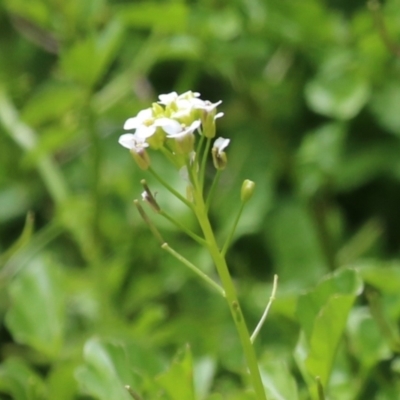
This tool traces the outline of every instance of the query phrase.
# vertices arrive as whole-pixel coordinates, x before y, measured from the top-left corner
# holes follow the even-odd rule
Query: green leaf
[[[345,269],[337,272],[320,283],[315,289],[300,297],[298,302],[297,313],[304,335],[296,348],[296,358],[306,379],[315,391],[315,383],[311,383],[316,376],[320,376],[323,387],[327,386],[338,345],[346,325],[348,315],[355,299],[362,289],[362,282],[355,271],[350,269]]]
[[[329,276],[317,285],[316,288],[299,297],[297,309],[296,313],[303,329],[308,339],[310,339],[313,330],[314,322],[320,311],[326,304],[331,297],[343,294],[355,294],[359,292],[361,288],[361,282],[355,271],[351,269],[343,269],[333,275]]]
[[[6,315],[6,324],[16,341],[31,346],[38,351],[51,358],[56,358],[63,344],[63,332],[65,320],[65,306],[61,272],[47,257],[33,259],[16,277],[9,286],[9,294],[11,298],[11,306]]]
[[[184,3],[178,2],[163,3],[150,1],[145,1],[147,2],[125,4],[114,7],[116,13],[124,23],[135,28],[152,28],[160,32],[166,33],[171,32],[181,32],[185,30],[188,16],[188,8]]]
[[[376,322],[367,307],[358,307],[351,311],[348,323],[348,337],[350,346],[352,350],[352,354],[359,360],[363,368],[367,371],[377,363],[382,360],[388,359],[393,355],[387,343],[381,333]]]
[[[61,54],[61,67],[64,73],[81,84],[86,87],[91,87],[99,81],[112,61],[122,41],[124,31],[122,23],[117,19],[110,21],[108,25],[97,36],[93,35],[83,40],[76,43],[70,48],[65,51]]]
[[[306,208],[302,204],[292,201],[282,201],[275,212],[270,215],[267,227],[267,244],[274,258],[274,262],[278,267],[277,273],[282,282],[292,282],[301,287],[308,285],[314,282],[323,275],[327,271],[327,267],[313,223]]]
[[[365,282],[385,293],[394,294],[398,294],[400,290],[400,263],[396,261],[390,262],[386,262],[371,260],[366,260],[356,264],[355,266],[360,275]]]
[[[53,366],[47,378],[47,382],[48,394],[49,399],[66,400],[75,400],[77,396],[78,390],[78,384],[75,378],[74,373],[76,366],[77,361],[72,361],[64,362],[59,362]]]
[[[261,367],[262,379],[264,386],[266,390],[268,399],[281,400],[295,400],[299,399],[296,382],[287,365],[284,361],[272,359],[267,362],[263,362]]]
[[[73,107],[79,107],[82,103],[83,97],[83,93],[81,88],[75,85],[68,84],[50,81],[39,88],[27,102],[21,113],[21,117],[28,125],[35,126],[54,120],[61,118]]]
[[[398,111],[398,105],[400,101],[400,85],[397,78],[386,81],[382,88],[381,88],[375,93],[371,103],[371,107],[377,119],[383,127],[399,137],[400,133],[400,115]]]
[[[76,370],[76,377],[80,385],[85,392],[98,399],[103,400],[109,400],[113,399],[124,400],[132,400],[125,387],[127,384],[135,389],[133,374],[128,364],[125,350],[122,344],[101,341],[94,338],[86,342],[84,348],[84,356],[85,364]]]
[[[332,179],[336,178],[337,172],[341,162],[341,156],[343,149],[344,140],[346,136],[346,126],[342,123],[325,124],[315,130],[308,133],[303,140],[297,154],[297,166],[296,171],[299,177],[300,190],[308,196],[314,195],[323,185],[331,185]]]
[[[305,88],[305,93],[306,99],[310,108],[317,113],[342,120],[347,120],[355,117],[368,101],[370,93],[368,81],[361,74],[358,67],[347,52],[344,51],[337,54],[332,54],[325,62],[322,66],[316,77],[307,84]]]
[[[216,363],[214,359],[210,357],[205,357],[196,361],[194,367],[194,385],[196,394],[196,398],[204,399],[209,392],[216,370]]]
[[[156,380],[166,392],[171,400],[195,400],[194,386],[193,381],[193,373],[192,358],[189,346],[186,346],[176,357],[168,371],[158,376]]]
[[[34,227],[34,217],[32,213],[28,213],[26,217],[25,224],[23,230],[21,234],[17,240],[9,249],[0,256],[0,268],[12,257],[21,249],[27,245],[31,239]]]
[[[9,394],[13,399],[20,400],[42,400],[46,398],[45,393],[45,387],[43,382],[39,376],[22,360],[15,358],[10,358],[0,365],[0,392]]]
[[[330,297],[325,306],[320,311],[314,322],[313,332],[309,342],[310,350],[306,361],[306,365],[309,373],[313,376],[319,376],[324,387],[326,387],[336,352],[337,346],[345,328],[348,314],[353,304],[355,296],[351,295],[338,295]]]

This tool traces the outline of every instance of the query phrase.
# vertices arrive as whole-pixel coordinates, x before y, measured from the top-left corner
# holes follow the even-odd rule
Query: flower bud
[[[213,163],[215,168],[218,170],[222,170],[226,168],[227,162],[227,157],[226,153],[222,151],[222,152],[217,149],[214,147],[211,152],[212,152]]]
[[[243,183],[241,189],[241,200],[244,204],[250,200],[254,193],[255,188],[255,184],[253,181],[246,179]]]
[[[150,158],[148,155],[147,151],[144,149],[136,150],[131,148],[130,152],[138,166],[143,170],[147,170],[149,168],[150,164]]]
[[[214,117],[215,112],[208,112],[205,110],[203,110],[202,120],[203,134],[205,137],[210,138],[214,138],[216,133],[216,129]]]
[[[227,147],[230,141],[229,139],[225,139],[221,137],[217,139],[216,139],[214,143],[213,147],[211,151],[214,165],[217,170],[224,170],[227,164],[227,158],[226,154],[223,150]]]

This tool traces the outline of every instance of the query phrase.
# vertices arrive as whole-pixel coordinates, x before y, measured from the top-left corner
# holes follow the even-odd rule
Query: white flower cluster
[[[119,137],[119,144],[129,149],[141,168],[146,169],[151,164],[145,148],[149,147],[155,149],[159,149],[165,145],[175,154],[189,155],[193,150],[195,139],[194,132],[196,131],[208,138],[213,138],[215,134],[215,120],[223,116],[222,112],[217,113],[217,107],[222,101],[213,103],[199,99],[200,93],[189,91],[179,95],[175,92],[160,95],[158,103],[153,103],[152,107],[139,112],[136,117],[129,118],[124,125],[124,130],[134,130],[134,133],[126,133]],[[218,143],[225,143],[219,152],[228,145],[229,139],[218,138],[215,143],[219,148]]]

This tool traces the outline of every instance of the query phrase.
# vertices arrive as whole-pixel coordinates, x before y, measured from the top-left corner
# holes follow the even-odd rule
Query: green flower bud
[[[241,199],[242,203],[246,203],[250,200],[253,195],[255,188],[255,184],[253,181],[246,179],[243,183],[241,189]]]

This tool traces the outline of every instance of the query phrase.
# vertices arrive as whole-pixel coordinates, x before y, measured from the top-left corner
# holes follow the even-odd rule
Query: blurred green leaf
[[[15,278],[10,284],[8,289],[11,300],[11,306],[6,315],[6,324],[16,341],[30,346],[52,359],[58,356],[63,343],[65,316],[65,303],[61,270],[49,258],[41,257],[32,260]]]
[[[343,269],[330,276],[327,277],[320,282],[314,289],[299,297],[296,313],[307,338],[310,339],[313,333],[314,325],[316,320],[319,316],[322,309],[332,297],[336,297],[340,295],[350,295],[354,296],[359,293],[362,287],[362,283],[356,272],[351,269]]]
[[[194,386],[196,395],[196,399],[204,399],[209,392],[215,375],[216,369],[216,363],[214,359],[210,357],[203,357],[202,359],[196,360],[194,367]]]
[[[345,269],[337,272],[330,277],[325,279],[313,290],[304,295],[300,296],[298,303],[297,314],[305,335],[303,340],[300,341],[297,347],[297,361],[301,363],[307,372],[312,377],[319,376],[325,389],[328,383],[338,344],[345,328],[348,315],[355,299],[362,289],[362,282],[355,271],[350,269]]]
[[[127,384],[135,389],[135,385],[132,384],[133,376],[130,366],[128,365],[125,350],[122,344],[102,341],[98,339],[94,338],[89,340],[85,343],[84,350],[84,358],[85,364],[76,370],[76,377],[83,391],[100,400],[108,400],[112,399],[125,400],[132,400],[125,387]]]
[[[321,310],[314,322],[313,332],[310,341],[310,351],[306,361],[306,365],[309,373],[313,376],[320,376],[322,384],[326,387],[329,377],[336,352],[338,343],[343,333],[345,327],[348,314],[354,302],[354,296],[350,295],[337,295],[337,296],[329,298],[326,304]]]
[[[358,147],[352,152],[343,157],[342,162],[338,167],[336,183],[337,190],[342,191],[348,191],[359,187],[366,184],[372,180],[384,175],[390,176],[400,176],[400,162],[398,155],[400,148],[399,144],[394,142],[383,142],[374,144],[367,144]]]
[[[82,106],[83,100],[84,100],[82,88],[75,85],[62,83],[54,81],[49,81],[43,86],[39,88],[33,96],[29,99],[21,113],[21,118],[28,124],[34,126],[38,126],[44,123],[61,118],[72,108]]]
[[[375,260],[365,260],[355,263],[354,265],[362,278],[365,282],[385,293],[398,294],[400,290],[400,263],[396,261],[390,262],[383,262]]]
[[[361,362],[362,366],[367,371],[380,361],[390,358],[392,354],[390,349],[377,326],[376,322],[372,317],[367,307],[359,307],[352,310],[349,317],[348,324],[348,328],[350,347],[354,356]]]
[[[317,113],[342,120],[347,120],[355,117],[364,106],[368,100],[370,95],[370,91],[368,82],[361,74],[354,61],[349,58],[348,53],[344,52],[336,54],[334,52],[325,62],[321,67],[315,78],[308,83],[305,88],[305,94],[307,102],[311,109]]]
[[[380,124],[394,134],[398,136],[400,135],[400,117],[397,106],[400,101],[400,87],[397,77],[386,82],[384,84],[374,95],[371,102],[371,108]]]
[[[149,28],[154,29],[158,32],[168,33],[169,32],[181,32],[185,30],[188,16],[188,9],[185,3],[177,2],[173,2],[165,3],[150,1],[119,5],[114,6],[114,10],[117,16],[126,24],[135,28]]]
[[[168,395],[168,398],[172,400],[196,400],[194,390],[192,357],[189,346],[186,346],[183,350],[179,352],[169,369],[169,370],[157,377],[157,382],[161,385]]]
[[[28,244],[32,236],[33,231],[34,227],[34,217],[32,213],[28,213],[25,220],[25,224],[23,230],[21,234],[17,240],[7,251],[0,255],[0,268],[2,268],[5,263],[17,252],[22,248]]]
[[[50,11],[45,1],[39,0],[31,0],[28,4],[23,0],[5,0],[4,2],[5,6],[9,11],[27,19],[44,27],[44,26],[48,25],[50,18]]]
[[[29,190],[26,186],[14,183],[14,184],[3,187],[0,191],[0,223],[3,224],[17,217],[24,215],[28,209],[32,206],[32,200],[29,196]]]
[[[296,382],[287,365],[284,361],[275,359],[271,357],[271,359],[267,362],[263,362],[261,367],[262,375],[262,379],[267,395],[267,399],[282,400],[295,400],[299,399]]]
[[[307,285],[314,282],[326,272],[327,268],[317,235],[311,219],[305,207],[299,203],[292,200],[288,201],[282,201],[277,207],[276,211],[271,214],[268,219],[267,232],[267,244],[274,258],[274,262],[277,267],[277,273],[283,282],[289,281],[295,282],[298,287]]]
[[[16,400],[42,400],[47,399],[45,386],[42,380],[23,360],[16,358],[9,358],[0,365],[0,393],[6,393]]]
[[[342,123],[331,123],[324,125],[309,133],[304,137],[297,154],[297,166],[296,171],[299,176],[299,180],[300,190],[308,196],[315,194],[320,188],[331,184],[335,179],[342,157],[345,136],[347,131],[346,126]]]
[[[52,368],[48,376],[47,375],[48,395],[49,399],[66,400],[75,400],[78,392],[78,384],[74,376],[74,371],[76,367],[76,362],[67,362],[63,361],[62,363],[59,363]]]
[[[108,25],[97,35],[92,35],[74,44],[68,49],[63,51],[61,55],[61,69],[67,76],[75,80],[85,87],[90,88],[100,80],[113,60],[120,45],[123,37],[124,31],[122,23],[117,19],[109,21]]]

